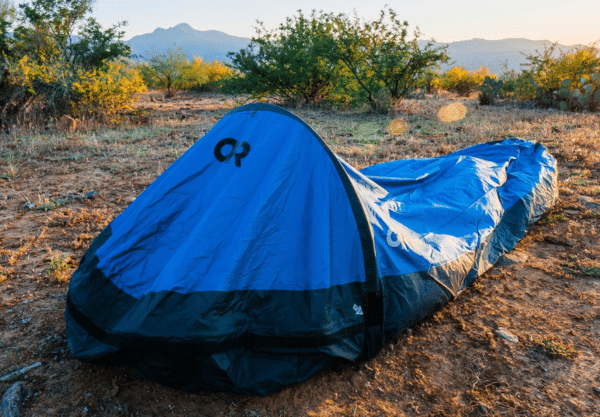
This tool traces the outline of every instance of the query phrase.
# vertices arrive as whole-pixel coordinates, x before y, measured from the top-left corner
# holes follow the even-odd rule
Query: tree
[[[155,86],[162,89],[166,89],[167,97],[172,97],[177,91],[186,87],[187,81],[185,75],[186,69],[191,65],[180,47],[178,50],[168,49],[165,53],[153,55],[141,68],[142,74],[147,85]]]
[[[4,56],[9,53],[10,40],[10,36],[8,31],[13,24],[16,18],[16,10],[12,4],[9,0],[0,0],[0,57]]]
[[[94,18],[90,17],[78,33],[80,40],[69,47],[70,51],[74,61],[86,70],[102,68],[107,63],[115,59],[122,57],[129,57],[131,53],[131,47],[123,42],[124,32],[119,29],[128,23],[124,21],[119,23],[108,29],[104,30]]]
[[[421,49],[418,44],[420,33],[417,28],[411,41],[407,39],[408,23],[399,21],[394,11],[388,9],[381,12],[379,19],[370,22],[340,14],[314,12],[307,18],[299,10],[299,15],[286,20],[276,31],[268,32],[260,24],[257,30],[257,36],[253,37],[248,47],[236,53],[230,53],[232,66],[242,74],[237,80],[242,90],[258,95],[276,94],[291,99],[298,99],[308,102],[315,102],[335,94],[339,97],[344,93],[366,100],[375,110],[385,108],[386,96],[390,99],[400,99],[410,93],[417,85],[423,73],[448,60],[444,47],[434,48],[431,41]]]
[[[3,125],[20,115],[20,121],[24,122],[27,114],[57,117],[72,110],[74,101],[80,96],[74,92],[74,84],[79,81],[94,68],[106,71],[109,61],[129,56],[130,48],[121,41],[122,33],[117,30],[123,23],[104,31],[93,18],[88,18],[81,31],[81,39],[75,43],[71,42],[75,31],[85,20],[90,11],[93,0],[34,0],[29,3],[19,5],[13,36],[7,41],[6,31],[7,25],[5,16],[10,16],[7,0],[0,0],[0,14],[3,45],[9,45],[9,53],[4,54],[4,69],[3,87],[0,91],[0,121]],[[35,107],[36,112],[29,111]]]
[[[260,21],[256,30],[257,36],[253,37],[248,47],[237,52],[228,54],[232,61],[231,66],[241,74],[235,81],[238,88],[257,96],[273,94],[282,96],[289,100],[298,100],[310,103],[322,100],[332,92],[339,80],[339,66],[329,58],[330,48],[328,34],[330,27],[329,15],[314,12],[308,17],[304,16],[300,10],[298,16],[290,17],[274,31],[267,31]]]
[[[385,110],[385,103],[375,98],[380,97],[382,90],[386,90],[390,99],[401,99],[417,87],[420,78],[428,71],[449,60],[444,47],[435,48],[432,42],[428,42],[422,49],[417,43],[421,33],[416,28],[412,40],[408,40],[408,22],[399,20],[395,12],[389,8],[381,11],[378,19],[372,22],[360,20],[356,15],[353,19],[342,13],[332,18],[333,23],[330,41],[332,58],[341,61],[352,74],[365,94],[368,102],[374,110]]]
[[[9,0],[0,0],[0,91],[5,84],[8,78],[9,74],[8,66],[6,62],[11,51],[12,40],[9,34],[9,30],[16,18],[16,10]]]

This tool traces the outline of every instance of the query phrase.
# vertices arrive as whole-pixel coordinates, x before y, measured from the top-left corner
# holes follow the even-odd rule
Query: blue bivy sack
[[[381,350],[384,340],[399,334],[453,298],[517,244],[528,228],[557,201],[557,163],[542,145],[514,138],[476,145],[442,157],[392,161],[357,170],[336,155],[306,123],[280,107],[259,103],[242,106],[229,112],[104,229],[93,242],[71,278],[65,314],[69,349],[74,357],[84,361],[124,365],[148,379],[185,390],[225,390],[262,395],[304,380],[340,358],[351,361],[370,360]]]

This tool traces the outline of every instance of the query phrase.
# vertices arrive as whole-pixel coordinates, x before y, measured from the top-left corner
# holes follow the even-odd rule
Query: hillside
[[[147,59],[156,53],[160,53],[174,47],[181,47],[182,51],[190,58],[201,56],[206,61],[211,61],[216,60],[223,61],[227,61],[227,53],[231,51],[237,51],[247,46],[250,40],[246,38],[237,37],[221,32],[212,30],[206,31],[195,30],[189,25],[184,22],[174,27],[166,29],[160,28],[155,29],[152,33],[136,36],[126,42],[131,46],[133,54],[142,59]]]

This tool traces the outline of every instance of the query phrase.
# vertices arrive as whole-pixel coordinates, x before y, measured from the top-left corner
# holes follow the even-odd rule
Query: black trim
[[[251,103],[236,108],[227,113],[223,118],[236,113],[245,112],[268,111],[280,114],[289,117],[298,122],[308,129],[320,143],[330,158],[341,180],[350,202],[360,236],[366,279],[366,295],[362,306],[365,319],[365,345],[362,359],[371,360],[383,346],[383,324],[384,312],[382,286],[377,267],[376,254],[373,233],[363,205],[347,173],[334,153],[317,133],[309,125],[296,115],[278,106],[266,103]],[[373,327],[379,328],[378,332],[368,331]]]
[[[94,338],[107,345],[122,349],[138,350],[151,345],[153,351],[159,351],[198,355],[208,355],[229,350],[238,347],[249,347],[253,350],[270,349],[312,349],[333,344],[352,336],[364,332],[364,323],[358,323],[330,334],[323,334],[316,336],[308,334],[286,337],[268,336],[249,333],[245,333],[236,337],[227,337],[225,341],[211,341],[203,340],[183,341],[161,340],[151,336],[133,335],[126,336],[109,333],[95,323],[75,306],[69,294],[66,301],[66,308],[68,312],[78,325],[88,331]],[[173,293],[176,297],[179,294]]]

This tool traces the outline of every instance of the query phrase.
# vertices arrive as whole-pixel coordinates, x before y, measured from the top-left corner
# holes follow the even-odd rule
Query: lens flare
[[[446,123],[451,122],[458,121],[462,119],[466,116],[467,109],[463,104],[459,103],[453,103],[443,107],[439,110],[437,115],[439,120]]]
[[[404,119],[398,118],[393,120],[389,122],[388,129],[387,128],[389,135],[393,136],[402,134],[403,133],[408,129],[408,124]]]

